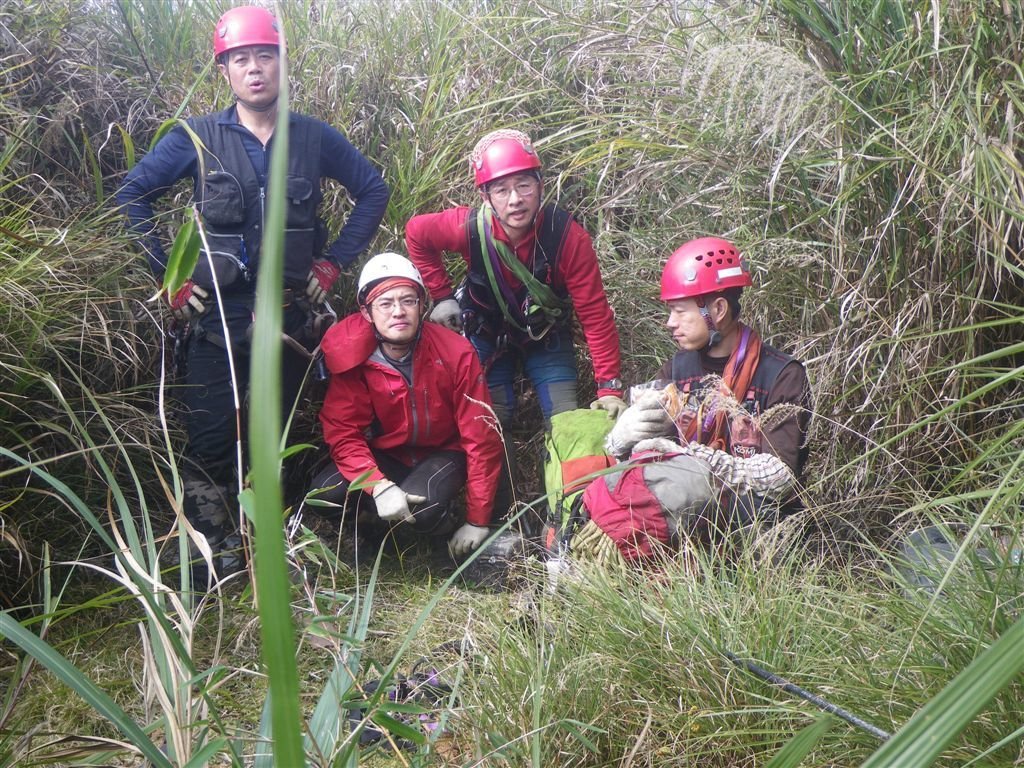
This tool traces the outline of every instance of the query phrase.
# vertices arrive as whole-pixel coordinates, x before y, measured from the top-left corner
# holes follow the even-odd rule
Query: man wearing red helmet
[[[572,312],[579,319],[593,364],[597,395],[590,407],[605,410],[614,419],[623,409],[619,338],[590,236],[567,212],[553,204],[543,205],[542,165],[527,134],[513,130],[498,130],[483,136],[472,152],[471,163],[482,204],[479,208],[459,207],[411,218],[406,225],[407,252],[421,272],[436,305],[428,319],[465,333],[483,360],[495,413],[506,428],[512,421],[516,403],[514,385],[520,366],[534,386],[544,418],[577,408],[577,371],[571,324]],[[458,292],[454,291],[443,262],[443,253],[458,253],[468,264],[466,279]],[[508,506],[510,472],[504,476],[499,505]]]
[[[608,410],[613,418],[623,409],[619,339],[590,236],[568,213],[552,204],[542,205],[543,189],[541,163],[528,136],[520,131],[498,130],[484,136],[473,150],[471,161],[482,204],[479,208],[459,207],[411,218],[405,227],[409,256],[421,271],[436,305],[429,319],[465,332],[484,362],[495,409],[503,423],[509,424],[515,409],[514,382],[519,364],[535,386],[544,418],[577,408],[577,375],[570,323],[571,312],[579,319],[593,362],[598,397],[591,406]],[[441,260],[445,252],[458,253],[468,264],[467,278],[458,299]]]
[[[236,432],[235,397],[227,355],[230,348],[243,401],[251,354],[248,339],[259,272],[268,179],[278,107],[281,38],[277,19],[266,9],[244,5],[225,12],[213,30],[213,48],[218,68],[235,96],[235,103],[221,112],[188,119],[189,131],[176,126],[131,170],[116,196],[157,277],[161,277],[167,264],[152,205],[181,179],[192,178],[195,202],[201,216],[210,253],[202,252],[191,278],[167,301],[177,322],[189,325],[184,400],[188,441],[184,479],[186,517],[207,538],[215,552],[234,549],[238,539],[232,480],[234,476]],[[313,307],[323,303],[342,268],[352,264],[375,236],[390,194],[378,171],[337,131],[319,120],[293,113],[289,115],[288,164],[284,278],[285,332],[310,350],[317,342],[307,330]],[[356,201],[337,239],[325,249],[327,229],[318,214],[323,176],[339,181]],[[296,351],[286,346],[282,373],[285,413],[291,412],[308,364]],[[227,571],[240,564],[237,558],[224,557],[221,569]]]
[[[680,350],[662,368],[658,379],[669,382],[668,388],[640,390],[606,438],[607,451],[620,459],[632,458],[639,467],[599,478],[587,490],[583,498],[593,524],[614,541],[627,561],[680,539],[712,537],[717,530],[791,509],[806,457],[806,440],[810,414],[810,391],[804,367],[799,361],[763,342],[756,331],[740,321],[740,299],[743,288],[753,285],[746,265],[736,246],[722,238],[708,237],[687,242],[671,255],[661,275],[661,297],[669,312],[666,324]],[[628,495],[629,515],[619,514]]]

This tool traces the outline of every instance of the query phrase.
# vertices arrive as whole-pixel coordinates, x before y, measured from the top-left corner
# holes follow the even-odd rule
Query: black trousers
[[[388,479],[398,484],[406,493],[424,496],[427,500],[411,509],[414,519],[411,525],[415,531],[428,535],[444,535],[453,531],[459,522],[451,510],[451,503],[466,483],[466,455],[459,451],[440,451],[413,466],[406,465],[386,453],[373,451],[378,467]],[[331,517],[348,516],[354,520],[360,506],[372,505],[372,489],[349,493],[350,483],[340,474],[333,462],[313,479],[311,494],[314,498],[333,506],[315,506],[318,513]]]
[[[179,395],[185,409],[185,422],[188,440],[185,451],[186,473],[206,479],[223,490],[226,498],[235,499],[237,441],[241,438],[244,452],[247,417],[245,411],[249,390],[251,358],[250,328],[253,322],[253,297],[227,294],[222,306],[228,332],[225,336],[219,309],[215,306],[195,322],[188,342],[185,381]],[[297,351],[284,345],[282,361],[282,419],[287,419],[301,390],[310,362]],[[294,304],[285,308],[284,321],[285,333],[301,340],[308,315]],[[232,350],[239,399],[243,410],[237,418],[227,346]],[[185,514],[193,522],[211,515],[209,510],[199,513],[186,492]],[[228,510],[230,517],[234,517],[233,510]]]

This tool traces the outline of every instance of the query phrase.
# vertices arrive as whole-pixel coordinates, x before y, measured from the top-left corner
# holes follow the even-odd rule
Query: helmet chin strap
[[[721,334],[716,328],[705,303],[701,299],[698,304],[701,315],[705,322],[709,332],[708,341],[704,351],[709,350],[721,342]]]

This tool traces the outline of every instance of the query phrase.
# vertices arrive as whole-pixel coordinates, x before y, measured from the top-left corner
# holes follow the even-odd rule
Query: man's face
[[[278,49],[273,46],[249,46],[228,51],[219,67],[239,102],[253,109],[266,109],[276,103],[279,93],[280,63]]]
[[[669,312],[666,324],[672,335],[673,339],[680,349],[691,351],[704,349],[707,345],[709,338],[709,330],[695,298],[686,298],[667,301],[667,307]]]
[[[519,173],[503,177],[489,183],[483,192],[485,200],[488,200],[506,232],[515,239],[519,239],[531,229],[541,204],[542,184],[533,173]]]
[[[369,307],[361,307],[361,312],[374,326],[377,332],[385,342],[397,345],[407,345],[414,341],[421,324],[424,307],[418,291],[409,286],[399,286],[388,291],[373,300]]]

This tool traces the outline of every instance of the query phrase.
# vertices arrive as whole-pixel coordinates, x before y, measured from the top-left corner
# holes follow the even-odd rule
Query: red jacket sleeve
[[[385,477],[378,468],[363,432],[371,423],[373,416],[370,396],[364,381],[357,371],[349,371],[332,374],[320,414],[324,437],[336,466],[345,479],[352,482],[369,471],[367,482],[374,482]]]
[[[503,470],[503,446],[493,413],[489,408],[491,400],[484,373],[474,350],[470,346],[463,355],[458,371],[456,386],[455,418],[458,424],[462,448],[465,452],[467,461],[466,506],[466,522],[480,526],[486,526],[492,518],[494,500],[500,475]]]
[[[621,372],[620,345],[613,313],[606,296],[597,257],[591,238],[579,224],[573,221],[566,236],[558,264],[558,271],[573,303],[574,310],[579,320],[591,355],[596,382],[607,381],[619,377]],[[622,396],[621,390],[598,389],[597,396],[612,395]]]
[[[434,302],[453,297],[453,289],[444,265],[443,252],[460,253],[468,263],[468,240],[466,224],[470,209],[466,207],[456,207],[436,213],[419,215],[412,218],[406,223],[406,245],[409,257],[420,272]]]

